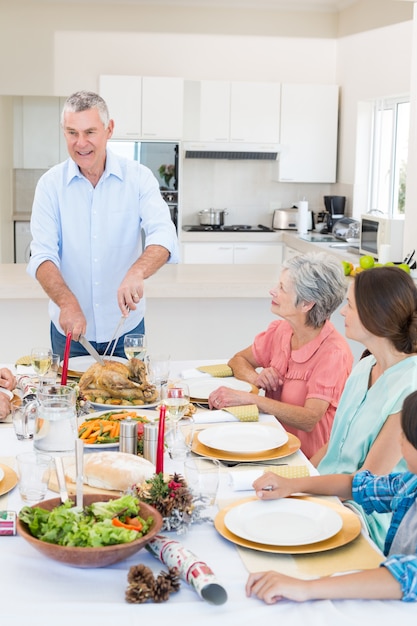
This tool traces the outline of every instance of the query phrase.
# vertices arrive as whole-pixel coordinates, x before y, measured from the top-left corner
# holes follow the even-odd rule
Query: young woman
[[[379,568],[356,573],[310,580],[300,580],[274,572],[259,572],[250,575],[246,585],[247,596],[254,594],[270,605],[285,598],[297,601],[316,599],[342,599],[351,598],[374,599],[401,599],[405,601],[417,601],[417,392],[413,392],[405,399],[402,410],[400,443],[401,451],[408,468],[405,473],[396,473],[385,476],[376,476],[367,470],[353,476],[345,474],[291,479],[285,479],[273,473],[267,473],[253,483],[258,496],[264,500],[285,497],[297,492],[327,495],[337,495],[343,499],[353,499],[369,512],[374,511],[378,514],[392,512],[392,521],[386,536],[384,551],[387,558]]]
[[[209,395],[210,408],[219,408],[256,403],[260,411],[274,415],[288,431],[300,438],[302,451],[310,458],[328,440],[337,406],[345,383],[352,367],[353,358],[346,340],[336,330],[329,320],[331,315],[342,302],[346,294],[346,283],[340,262],[325,254],[311,254],[292,258],[284,266],[278,286],[270,292],[272,296],[271,312],[283,319],[271,323],[265,331],[256,336],[252,345],[236,354],[229,362],[235,377],[249,382],[265,391],[265,396],[221,387]]]
[[[345,335],[363,344],[371,354],[360,360],[353,370],[348,379],[337,409],[329,441],[311,460],[321,474],[354,473],[361,469],[367,469],[375,474],[386,474],[392,471],[404,471],[405,467],[399,443],[401,409],[404,399],[417,388],[417,290],[413,281],[407,273],[397,267],[380,267],[364,271],[356,276],[348,290],[348,303],[341,312],[345,317]],[[351,503],[363,516],[374,541],[382,548],[391,515],[366,514],[357,503]]]

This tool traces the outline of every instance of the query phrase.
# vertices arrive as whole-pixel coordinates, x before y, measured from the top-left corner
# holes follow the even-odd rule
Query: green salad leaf
[[[126,518],[137,517],[140,509],[140,501],[130,494],[119,498],[105,502],[96,502],[80,510],[69,500],[48,512],[40,507],[23,507],[19,514],[19,519],[28,525],[29,530],[33,536],[43,541],[64,546],[91,547],[99,547],[130,542],[143,536],[149,531],[153,521],[152,516],[144,520],[139,517],[142,524],[141,532],[113,525],[112,519],[117,517],[121,521],[125,521]]]

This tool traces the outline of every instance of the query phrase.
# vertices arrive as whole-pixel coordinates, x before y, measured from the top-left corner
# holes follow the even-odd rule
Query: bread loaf
[[[90,486],[107,490],[124,491],[136,483],[140,483],[149,478],[155,473],[155,466],[147,460],[141,457],[126,453],[118,452],[103,451],[101,452],[88,454],[84,456],[84,483]],[[76,479],[76,472],[75,465],[69,465],[65,470],[66,477],[74,483]]]

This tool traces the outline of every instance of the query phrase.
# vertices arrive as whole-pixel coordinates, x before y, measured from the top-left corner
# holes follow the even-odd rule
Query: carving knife
[[[104,365],[104,360],[98,353],[88,340],[82,335],[79,337],[79,341],[87,351],[99,364]]]

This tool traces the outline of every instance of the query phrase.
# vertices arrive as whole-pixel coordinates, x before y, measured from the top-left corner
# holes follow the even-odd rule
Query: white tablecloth
[[[285,624],[289,626],[366,625],[376,622],[379,626],[416,624],[417,606],[397,601],[319,601],[297,604],[286,600],[270,607],[255,598],[246,598],[244,588],[248,574],[234,545],[220,536],[211,524],[194,525],[187,534],[180,536],[173,534],[172,538],[179,540],[209,565],[228,592],[228,600],[224,605],[214,606],[206,603],[183,581],[179,593],[171,595],[167,603],[132,605],[124,600],[127,583],[127,574],[130,566],[140,563],[147,565],[157,574],[165,567],[144,549],[127,560],[106,568],[90,569],[79,569],[57,563],[44,557],[18,536],[0,538],[0,614],[2,624],[41,626],[94,625],[107,626],[141,624],[168,624],[182,620],[202,626],[212,626],[214,619],[219,625],[236,626],[252,626],[256,624]],[[14,457],[18,452],[31,449],[32,443],[17,441],[10,424],[0,424],[0,455],[1,459]],[[219,498],[243,497],[245,492],[231,492],[225,472],[221,481]],[[19,511],[22,505],[17,487],[7,495],[7,509]],[[299,464],[305,461],[301,452],[285,459],[288,463]],[[176,364],[175,372],[197,364],[185,362]],[[167,459],[165,470],[180,469]]]

